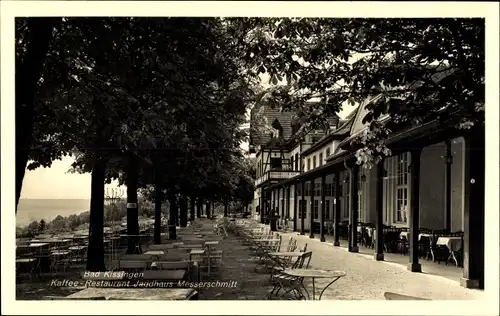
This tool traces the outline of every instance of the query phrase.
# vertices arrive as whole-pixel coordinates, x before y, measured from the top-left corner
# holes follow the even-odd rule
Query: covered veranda
[[[360,223],[358,216],[358,192],[360,168],[355,161],[354,150],[346,141],[343,150],[333,156],[327,164],[266,188],[266,193],[260,201],[267,213],[275,212],[285,214],[293,214],[293,229],[303,235],[306,233],[306,218],[309,223],[309,236],[315,239],[315,233],[319,233],[320,241],[325,242],[328,231],[332,233],[331,242],[338,247],[345,246],[349,252],[373,253],[374,259],[401,263],[406,260],[408,270],[414,272],[439,273],[458,281],[459,274],[461,286],[469,288],[484,288],[484,185],[485,181],[484,154],[484,125],[470,130],[460,130],[440,125],[437,121],[415,127],[408,128],[390,136],[387,142],[393,157],[407,152],[411,160],[409,176],[409,208],[407,225],[398,227],[384,225],[384,176],[386,172],[383,163],[379,163],[374,171],[376,178],[375,190],[370,191],[373,197],[374,204],[369,206],[375,215],[373,223]],[[421,180],[426,176],[421,174],[421,153],[428,147],[444,141],[448,149],[451,140],[461,136],[464,144],[463,167],[464,173],[462,186],[463,202],[463,230],[453,231],[450,220],[451,204],[451,161],[447,159],[444,180],[445,220],[442,229],[427,229],[421,226],[422,217],[426,211],[421,208]],[[310,190],[308,200],[299,188],[305,188],[307,183],[314,183],[320,181],[319,200],[319,225],[315,225],[314,216],[298,216],[299,203],[301,211],[313,210],[316,190]],[[326,177],[333,175],[333,218],[331,231],[325,223]],[[341,218],[341,203],[337,203],[344,197],[349,199],[348,205],[349,217],[345,226]],[[348,195],[344,196],[338,189],[340,185],[341,173],[348,171]],[[438,261],[452,262],[452,267],[434,263],[432,257]],[[291,202],[293,194],[293,213]]]

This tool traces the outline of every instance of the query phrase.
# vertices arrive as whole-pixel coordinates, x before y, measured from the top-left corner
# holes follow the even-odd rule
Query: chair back
[[[299,251],[302,252],[306,252],[307,251],[307,247],[308,245],[306,242],[302,250]]]
[[[294,252],[297,248],[297,240],[296,240],[292,238],[291,243],[290,242],[287,248],[287,252]]]
[[[419,245],[426,246],[432,246],[432,242],[430,237],[428,236],[421,236],[418,242]]]
[[[307,269],[308,269],[312,256],[312,252],[310,251],[308,252],[304,252],[304,253],[301,257],[301,259],[298,268]]]

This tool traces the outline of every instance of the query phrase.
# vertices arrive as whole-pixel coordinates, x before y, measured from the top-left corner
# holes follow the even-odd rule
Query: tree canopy
[[[233,32],[239,36],[248,48],[246,60],[252,73],[268,73],[272,87],[266,91],[268,97],[263,101],[287,110],[291,109],[306,117],[313,126],[339,110],[346,104],[360,104],[368,98],[367,114],[363,119],[369,126],[369,130],[353,141],[362,145],[358,152],[358,161],[370,165],[377,162],[383,156],[389,154],[384,141],[391,128],[402,124],[419,124],[435,119],[464,128],[469,128],[484,121],[484,19],[347,19],[313,18],[239,18],[230,20]],[[320,101],[314,105],[305,102],[315,98]],[[391,120],[382,122],[380,118],[388,114]],[[460,115],[450,115],[459,111]]]

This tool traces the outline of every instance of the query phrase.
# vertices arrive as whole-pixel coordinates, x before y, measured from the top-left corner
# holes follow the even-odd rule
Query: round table
[[[312,300],[316,300],[315,293],[315,278],[329,278],[333,280],[326,285],[320,293],[318,300],[321,300],[321,298],[326,289],[332,285],[335,282],[346,275],[346,272],[342,271],[331,271],[315,269],[287,269],[283,272],[289,275],[303,279],[306,278],[312,278]],[[307,298],[310,299],[311,297],[309,293],[303,283],[301,281],[301,285],[307,295]],[[305,296],[302,294],[303,298]]]

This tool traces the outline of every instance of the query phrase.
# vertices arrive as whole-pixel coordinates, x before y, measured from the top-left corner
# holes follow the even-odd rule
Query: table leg
[[[313,276],[312,281],[312,290],[313,300],[315,300],[315,279]]]
[[[334,279],[320,292],[320,294],[318,300],[321,300],[321,298],[326,289],[329,287],[338,280],[341,278],[339,277],[338,277]]]
[[[307,300],[310,300],[310,295],[307,289],[304,284],[304,280],[303,277],[300,281],[300,285],[303,289],[307,295]],[[301,294],[305,299],[305,294],[304,296],[302,292]]]

